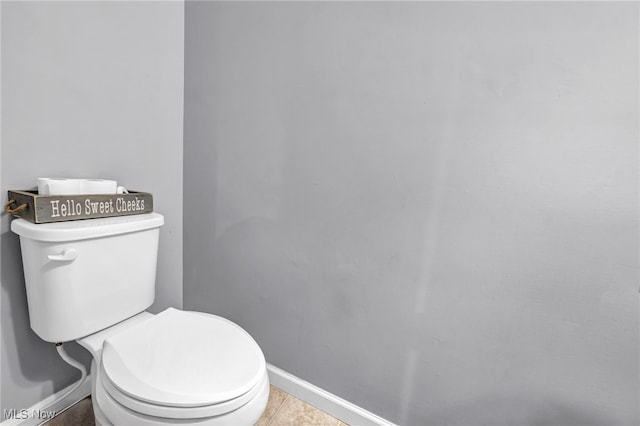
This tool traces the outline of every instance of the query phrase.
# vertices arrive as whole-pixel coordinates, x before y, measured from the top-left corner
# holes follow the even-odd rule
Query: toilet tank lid
[[[161,227],[164,223],[164,218],[160,213],[153,212],[151,213],[95,219],[90,219],[42,224],[36,224],[20,218],[13,220],[10,227],[12,231],[24,238],[47,242],[57,242],[74,241],[128,233]]]

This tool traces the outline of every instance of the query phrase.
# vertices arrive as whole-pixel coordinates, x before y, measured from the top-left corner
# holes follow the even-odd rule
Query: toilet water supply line
[[[55,345],[58,353],[63,360],[73,367],[77,369],[81,372],[81,376],[79,380],[66,392],[48,405],[50,407],[58,403],[67,397],[79,388],[85,381],[87,377],[87,373],[86,369],[83,364],[76,360],[70,357],[63,347],[63,343],[56,343]]]

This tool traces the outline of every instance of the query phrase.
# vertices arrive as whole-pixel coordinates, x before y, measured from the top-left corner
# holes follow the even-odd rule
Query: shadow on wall
[[[329,280],[321,285],[308,285],[328,271],[327,264],[331,259],[314,257],[303,232],[290,229],[277,221],[260,218],[252,218],[231,226],[219,237],[210,254],[212,268],[211,285],[205,287],[190,309],[209,310],[224,317],[231,317],[251,333],[262,347],[269,361],[275,365],[285,364],[287,354],[299,352],[301,347],[312,348],[315,355],[307,358],[295,357],[287,366],[301,375],[312,375],[304,361],[310,362],[313,368],[323,367],[322,363],[331,362],[342,375],[349,375],[350,386],[357,387],[360,394],[366,394],[372,385],[365,379],[377,357],[370,356],[350,356],[350,353],[370,354],[379,326],[369,328],[365,319],[368,307],[358,303],[343,287],[353,272],[339,267],[334,269],[344,274],[322,278]],[[414,367],[390,366],[384,370],[391,375],[402,376],[411,383],[402,383],[398,394],[401,400],[375,401],[391,412],[404,407],[396,418],[399,424],[439,426],[501,426],[506,425],[533,426],[606,426],[621,425],[620,420],[606,415],[606,411],[596,405],[591,407],[570,400],[559,391],[555,393],[524,386],[512,394],[497,392],[490,395],[480,391],[477,398],[445,404],[431,400],[430,392],[438,391],[438,372],[431,370],[420,373],[414,368],[423,363],[443,365],[432,353],[441,351],[442,347],[434,343],[427,343],[429,358],[407,356],[406,362]],[[379,343],[400,345],[394,336],[377,335]],[[495,385],[507,390],[510,385],[496,378]],[[253,316],[270,319],[262,322],[252,321]],[[315,323],[319,317],[324,326],[316,328]],[[441,356],[451,359],[451,354],[446,352]],[[329,285],[329,281],[342,283],[336,286]],[[350,351],[344,349],[350,345],[357,349]],[[372,329],[370,337],[365,333],[368,328]],[[464,363],[457,370],[470,367]],[[414,333],[417,339],[424,339],[420,334]],[[327,385],[315,378],[321,387]],[[265,338],[274,329],[279,331]],[[344,390],[338,390],[337,395],[345,394]],[[469,380],[479,380],[470,376]]]
[[[432,416],[425,420],[425,424],[457,426],[504,425],[551,426],[609,426],[619,424],[617,420],[602,415],[602,413],[594,410],[585,410],[584,406],[575,405],[554,395],[540,396],[538,400],[533,400],[529,397],[492,395],[463,404],[434,411]],[[510,406],[510,411],[504,408]]]
[[[2,409],[23,409],[37,402],[25,403],[18,390],[33,387],[41,387],[40,397],[44,398],[68,385],[67,380],[75,380],[78,371],[63,362],[58,356],[54,345],[40,339],[30,328],[25,285],[21,259],[19,237],[10,231],[3,234],[1,240],[2,247],[1,251],[2,315],[2,353],[3,375],[8,376],[3,378],[2,385],[9,387],[2,390]],[[87,352],[74,343],[67,345],[73,348],[68,352],[88,366],[90,359]],[[20,366],[20,371],[10,368],[3,366]],[[39,349],[34,354],[34,347]],[[62,385],[58,389],[56,384]],[[26,406],[15,406],[20,404]]]

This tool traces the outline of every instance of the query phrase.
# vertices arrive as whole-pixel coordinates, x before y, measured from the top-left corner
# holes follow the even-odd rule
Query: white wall
[[[182,307],[182,159],[184,2],[2,2],[2,195],[8,190],[33,187],[38,176],[95,177],[112,178],[133,189],[145,190],[154,193],[155,209],[165,215],[166,224],[161,233],[156,304],[151,309],[156,312],[169,306]],[[77,379],[77,372],[60,360],[51,344],[43,342],[30,330],[18,240],[9,230],[10,218],[3,214],[1,221],[2,243],[2,332],[1,409],[24,409]],[[87,360],[83,349],[76,347],[73,353]]]
[[[420,425],[638,425],[638,339],[638,3],[478,2],[261,3],[189,2],[186,9],[185,138],[185,308],[214,312],[238,322],[257,338],[269,362],[397,423]]]

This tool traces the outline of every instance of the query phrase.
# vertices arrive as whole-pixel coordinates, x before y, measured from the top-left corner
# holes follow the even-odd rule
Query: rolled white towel
[[[82,179],[60,178],[37,178],[38,195],[71,195],[94,194],[117,194],[128,193],[125,187],[119,186],[115,180],[101,179]]]

